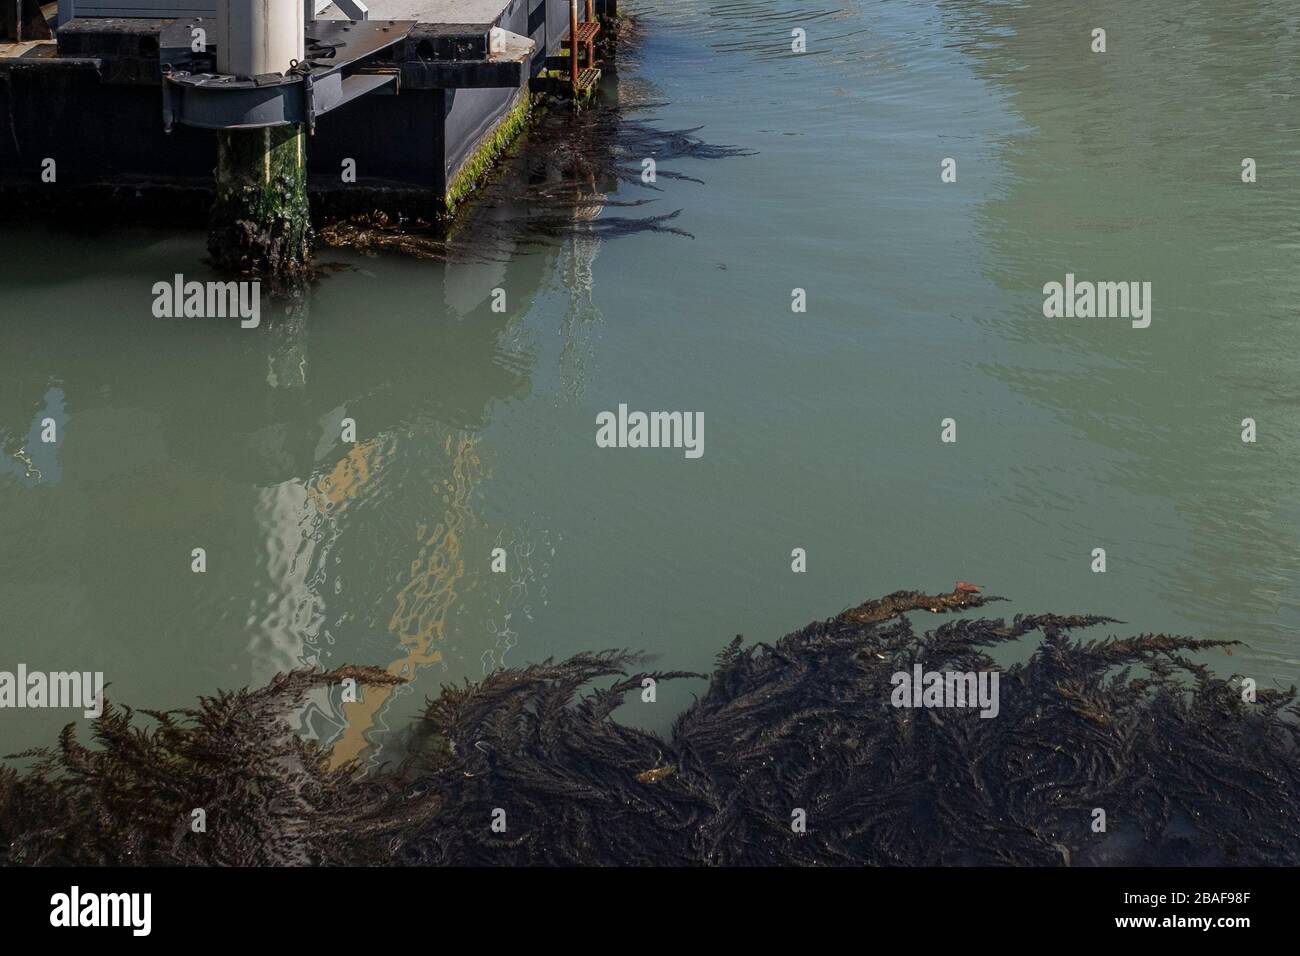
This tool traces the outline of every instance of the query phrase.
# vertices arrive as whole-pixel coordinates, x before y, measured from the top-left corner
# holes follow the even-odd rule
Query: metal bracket
[[[293,65],[287,73],[252,77],[234,77],[213,73],[211,53],[192,54],[189,45],[193,28],[204,25],[201,19],[178,21],[164,28],[160,43],[162,65],[164,126],[169,130],[176,122],[204,129],[251,129],[303,123],[314,133],[317,118],[361,96],[391,86],[396,93],[399,71],[377,55],[404,40],[416,25],[416,21],[369,21],[317,20],[309,26],[304,62]]]

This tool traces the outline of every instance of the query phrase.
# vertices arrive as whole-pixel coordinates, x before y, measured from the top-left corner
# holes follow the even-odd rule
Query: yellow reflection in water
[[[436,646],[445,639],[448,612],[457,599],[456,587],[466,571],[461,556],[462,533],[472,514],[470,498],[481,473],[481,462],[477,452],[477,441],[472,435],[450,435],[444,445],[452,465],[451,478],[444,483],[442,497],[444,512],[442,521],[432,527],[422,524],[416,529],[421,553],[411,564],[411,579],[397,595],[397,605],[388,628],[397,637],[406,653],[387,667],[388,673],[413,679],[417,667],[442,661],[442,653]],[[367,687],[363,701],[343,704],[346,727],[331,751],[331,764],[337,766],[359,756],[368,744],[365,738],[378,713],[392,693],[392,688]],[[365,471],[353,471],[348,473],[364,482]],[[342,480],[332,488],[348,487]]]
[[[309,490],[310,497],[321,511],[343,510],[349,501],[356,497],[368,481],[379,454],[378,442],[373,439],[352,445],[347,455],[336,464],[329,474],[322,476]]]

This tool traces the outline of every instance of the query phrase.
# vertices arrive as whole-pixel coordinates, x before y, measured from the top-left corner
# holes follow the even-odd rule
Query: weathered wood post
[[[296,271],[310,259],[312,236],[306,177],[306,137],[301,123],[250,130],[224,130],[219,132],[215,200],[211,217],[208,248],[215,263],[222,269],[242,273],[276,274]],[[304,0],[217,0],[217,67],[220,74],[251,78],[268,73],[286,73],[304,57]]]

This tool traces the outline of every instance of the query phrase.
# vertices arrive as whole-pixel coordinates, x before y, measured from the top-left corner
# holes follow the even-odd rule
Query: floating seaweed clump
[[[0,863],[42,865],[279,865],[379,862],[379,843],[367,838],[373,825],[386,832],[411,821],[409,805],[392,815],[386,784],[365,781],[353,765],[332,771],[318,745],[293,734],[286,715],[302,704],[311,688],[347,679],[374,685],[401,681],[375,668],[349,667],[326,673],[299,671],[277,677],[265,687],[201,699],[199,708],[167,712],[141,710],[156,726],[138,727],[135,710],[105,702],[102,716],[93,721],[95,748],[77,742],[71,725],[62,732],[57,748],[16,755],[37,758],[34,766],[23,775],[0,766]]]
[[[1186,654],[1233,643],[1155,634],[1082,641],[1071,632],[1114,622],[1101,616],[1032,615],[1006,620],[961,618],[918,635],[905,613],[960,611],[998,599],[956,590],[948,595],[898,591],[766,644],[745,647],[739,637],[721,652],[705,694],[679,717],[667,738],[620,724],[612,714],[642,683],[703,675],[636,670],[638,656],[613,650],[493,673],[478,683],[445,689],[407,736],[405,761],[363,777],[351,766],[328,772],[316,746],[295,739],[280,716],[309,686],[341,675],[292,674],[263,690],[219,697],[148,734],[128,729],[130,712],[114,710],[96,725],[101,751],[84,751],[69,734],[35,771],[0,776],[0,831],[9,862],[324,862],[467,865],[827,865],[1247,865],[1300,863],[1300,768],[1296,692],[1261,691],[1250,704],[1234,681],[1217,678]],[[973,707],[895,707],[895,676],[921,664],[927,672],[997,674],[998,707],[990,719]],[[1000,667],[985,650],[1035,634],[1043,638],[1025,663]],[[190,806],[222,807],[201,838],[188,830]],[[390,679],[357,670],[360,680]]]

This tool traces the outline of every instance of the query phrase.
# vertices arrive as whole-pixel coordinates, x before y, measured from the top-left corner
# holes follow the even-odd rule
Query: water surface
[[[595,229],[522,236],[509,200],[481,202],[459,248],[491,235],[490,254],[431,261],[328,250],[321,257],[346,267],[250,332],[229,321],[154,319],[151,285],[176,273],[206,279],[202,235],[113,229],[94,235],[5,225],[0,233],[0,607],[4,611],[2,668],[104,670],[117,700],[164,708],[303,664],[375,663],[411,674],[411,687],[352,706],[321,698],[304,717],[305,729],[369,759],[439,685],[497,668],[604,646],[646,648],[667,668],[705,669],[732,634],[764,640],[883,592],[970,580],[1014,599],[1005,609],[1111,613],[1133,630],[1241,638],[1249,647],[1207,659],[1215,669],[1285,686],[1300,677],[1296,479],[1300,469],[1297,333],[1300,117],[1293,90],[1300,15],[1289,2],[1059,3],[642,0],[642,38],[621,67],[619,96],[651,107],[639,120],[753,152],[728,159],[667,158],[654,189],[594,176],[571,187],[595,193]],[[1041,286],[1065,276],[1153,282],[1153,324],[1043,319]],[[704,412],[705,454],[596,448],[595,415],[618,407]],[[0,733],[5,752],[50,740],[69,712],[6,711]],[[628,719],[663,728],[694,687],[684,683],[625,709]],[[603,220],[679,211],[671,232],[600,233]],[[38,441],[44,418],[60,423],[56,447]],[[1259,421],[1258,444],[1240,442],[1242,418]],[[1239,181],[1244,156],[1258,160],[1259,183]],[[508,574],[490,573],[492,548],[508,551]],[[1108,29],[1108,53],[1089,52],[1095,26]],[[808,549],[808,573],[790,573],[794,547]],[[940,443],[940,421],[956,418],[958,443]],[[794,27],[807,30],[808,53],[789,52]],[[958,160],[957,183],[939,181],[943,158]],[[207,574],[189,570],[194,547],[208,552]],[[1107,549],[1107,574],[1089,570],[1095,547]],[[356,445],[339,440],[345,417],[358,422]],[[808,312],[791,312],[792,289],[807,290]],[[507,313],[492,311],[492,289],[506,290]]]

